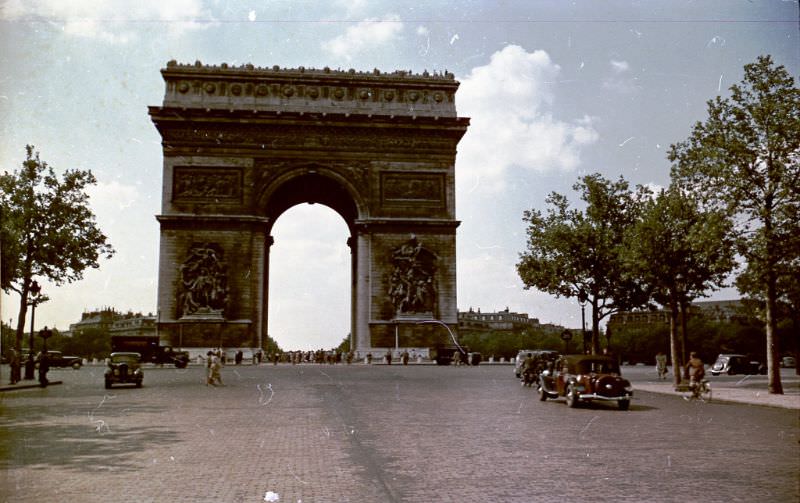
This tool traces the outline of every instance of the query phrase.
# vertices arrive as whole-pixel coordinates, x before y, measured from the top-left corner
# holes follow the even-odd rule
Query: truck
[[[189,359],[188,351],[178,351],[169,346],[161,346],[160,341],[158,336],[111,336],[111,352],[135,352],[141,354],[141,361],[160,365],[167,364],[173,364],[178,368],[184,368],[188,365]]]
[[[469,349],[463,346],[440,344],[434,346],[429,348],[429,356],[431,360],[435,361],[437,365],[450,365],[455,358],[455,354],[459,354],[459,361],[463,364],[470,365]]]

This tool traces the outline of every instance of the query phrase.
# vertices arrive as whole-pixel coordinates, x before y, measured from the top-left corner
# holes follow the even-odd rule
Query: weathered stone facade
[[[427,346],[436,331],[429,325],[417,325],[422,319],[436,319],[457,327],[456,281],[455,154],[470,120],[457,117],[454,99],[458,84],[451,74],[417,74],[297,69],[188,65],[171,62],[161,71],[167,85],[163,106],[150,108],[150,116],[161,134],[164,155],[159,274],[159,325],[162,336],[185,346],[261,346],[268,326],[269,251],[272,225],[286,209],[305,202],[325,204],[338,212],[349,225],[352,260],[352,330],[356,349],[393,346],[396,333],[403,333],[405,345]]]

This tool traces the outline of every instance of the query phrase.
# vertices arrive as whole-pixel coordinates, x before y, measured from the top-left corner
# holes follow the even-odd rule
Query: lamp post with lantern
[[[588,299],[588,297],[584,289],[582,287],[578,293],[577,297],[581,308],[582,324],[582,331],[583,351],[585,355],[588,351],[587,344],[587,336],[585,326],[585,305]]]
[[[29,289],[30,293],[30,297],[28,302],[32,309],[31,314],[31,323],[29,343],[29,350],[25,365],[25,374],[24,379],[29,380],[34,379],[34,371],[35,367],[34,356],[34,334],[35,312],[36,305],[38,305],[40,299],[41,287],[35,279],[31,284]]]

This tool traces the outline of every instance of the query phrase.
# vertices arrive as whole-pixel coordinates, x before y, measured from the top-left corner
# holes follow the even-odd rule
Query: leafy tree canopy
[[[718,97],[708,103],[708,117],[705,122],[696,124],[687,140],[671,146],[668,158],[673,162],[672,176],[675,182],[702,195],[706,204],[726,210],[735,217],[738,242],[737,251],[747,260],[746,277],[739,283],[748,293],[764,297],[765,303],[767,357],[770,370],[770,393],[782,393],[779,370],[779,350],[776,337],[776,307],[783,278],[797,272],[791,265],[797,263],[800,252],[797,236],[800,229],[797,218],[800,205],[800,91],[784,67],[775,65],[770,56],[761,56],[753,63],[744,66],[744,81],[731,87],[731,96],[725,99]]]
[[[33,277],[43,278],[58,285],[82,279],[85,268],[99,268],[98,260],[101,256],[112,257],[114,250],[96,224],[94,215],[88,203],[87,187],[97,182],[91,171],[67,170],[59,179],[51,167],[41,160],[33,146],[27,145],[27,158],[17,172],[0,174],[0,208],[2,215],[2,290],[20,293],[20,314],[18,320],[18,334],[22,334]]]
[[[570,209],[567,197],[554,192],[545,200],[549,206],[545,214],[537,210],[525,211],[523,220],[528,223],[528,235],[527,250],[520,254],[517,270],[526,288],[535,288],[557,296],[585,298],[592,306],[592,347],[594,352],[598,351],[599,321],[610,314],[646,304],[647,294],[630,275],[624,273],[623,264],[619,257],[625,231],[636,221],[641,194],[632,194],[625,179],[610,181],[597,174],[584,176],[573,188],[580,193],[586,210]]]

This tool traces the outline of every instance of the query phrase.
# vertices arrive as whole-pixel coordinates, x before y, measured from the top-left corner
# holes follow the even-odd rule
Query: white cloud
[[[627,73],[630,69],[630,64],[626,61],[621,61],[611,59],[610,64],[614,76],[604,79],[602,88],[623,94],[628,94],[636,92],[640,88],[636,77],[631,77],[623,75]]]
[[[561,68],[543,51],[528,52],[518,46],[511,45],[492,55],[489,64],[475,68],[462,81],[457,97],[458,115],[472,118],[469,129],[459,146],[458,180],[467,187],[472,186],[479,175],[482,187],[497,190],[502,190],[504,175],[510,167],[518,167],[536,172],[571,171],[579,165],[581,148],[595,142],[598,137],[590,117],[585,116],[571,123],[554,119],[552,112],[555,99],[552,83],[556,81]]]
[[[0,7],[0,19],[16,21],[23,20],[44,20],[60,26],[66,35],[97,39],[110,43],[126,43],[136,40],[135,30],[138,26],[130,26],[130,23],[150,23],[163,25],[171,35],[178,35],[188,30],[204,28],[214,23],[211,13],[204,8],[201,0],[138,0],[134,2],[114,0],[110,1],[96,0],[11,0]]]
[[[615,73],[623,73],[628,71],[629,69],[629,64],[625,61],[623,61],[611,60],[610,63]]]
[[[348,17],[353,16],[363,11],[367,8],[368,4],[367,0],[335,0],[334,5],[339,9],[344,9]]]
[[[335,57],[350,61],[356,56],[366,50],[386,45],[398,38],[404,27],[398,15],[390,15],[380,19],[370,19],[360,22],[353,26],[348,27],[345,33],[321,44],[322,49]]]

